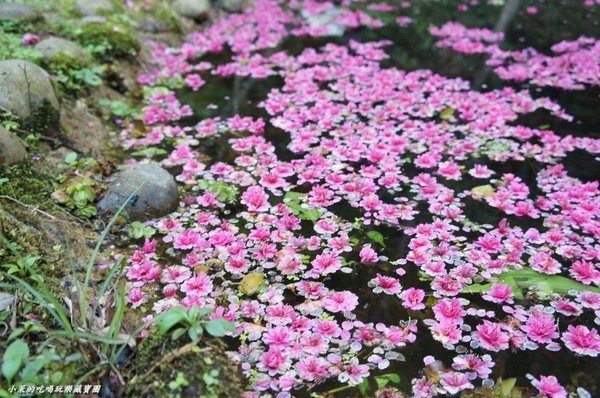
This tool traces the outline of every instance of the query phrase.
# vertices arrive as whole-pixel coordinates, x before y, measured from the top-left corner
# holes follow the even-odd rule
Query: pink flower
[[[323,301],[323,307],[327,310],[334,313],[339,312],[350,312],[354,310],[358,304],[358,297],[354,294],[350,292],[346,291],[342,291],[329,294]]]
[[[544,395],[550,398],[566,398],[568,394],[565,388],[561,386],[555,376],[540,376],[539,380],[534,378],[532,381],[533,386],[538,389],[539,393]]]
[[[443,374],[441,378],[441,384],[448,394],[454,395],[466,389],[471,389],[475,387],[470,382],[468,376],[464,373],[451,371]]]
[[[433,311],[436,319],[440,321],[447,321],[459,324],[463,322],[463,318],[466,314],[466,312],[463,308],[460,299],[456,298],[451,299],[442,299],[433,307]]]
[[[339,382],[344,384],[348,383],[352,385],[357,385],[361,383],[364,377],[367,377],[369,374],[369,367],[366,365],[360,365],[357,358],[353,356],[350,360],[348,364],[344,366],[343,371],[339,374],[338,378]]]
[[[277,327],[268,330],[263,336],[263,341],[267,344],[272,347],[276,347],[282,349],[290,345],[293,337],[291,332],[288,327],[282,326],[275,326]]]
[[[382,292],[391,295],[397,294],[401,291],[401,287],[399,281],[395,278],[384,276],[378,273],[376,277],[367,284],[371,287],[375,287],[373,288],[374,293],[380,293]]]
[[[569,325],[566,332],[562,333],[562,339],[568,349],[581,355],[585,355],[595,357],[600,353],[600,337],[598,334],[596,329],[589,329],[582,325],[575,326]]]
[[[361,262],[365,264],[372,263],[374,263],[378,261],[378,256],[374,249],[372,249],[370,245],[364,245],[359,254]]]
[[[475,328],[478,330],[473,334],[474,339],[480,344],[482,348],[495,352],[509,348],[509,335],[502,330],[502,326],[503,325],[485,320]]]
[[[136,287],[130,290],[127,295],[127,301],[131,304],[133,308],[136,308],[142,304],[146,301],[145,296],[141,289]]]
[[[205,84],[205,81],[197,74],[191,74],[186,76],[185,80],[188,85],[194,91],[196,91]]]
[[[287,360],[286,356],[281,349],[275,347],[271,347],[268,351],[264,352],[261,356],[261,361],[259,365],[259,369],[266,371],[271,375],[272,375],[289,367],[289,363]]]
[[[530,257],[529,263],[533,269],[539,272],[549,274],[557,274],[561,272],[560,268],[560,264],[548,254],[544,252],[540,252]]]
[[[509,285],[497,283],[492,285],[491,291],[483,295],[483,299],[496,303],[506,303],[510,304],[513,303],[512,297],[513,295],[512,289]]]
[[[405,308],[413,310],[420,310],[425,308],[425,306],[422,302],[425,296],[424,290],[416,288],[411,287],[401,293],[401,299],[403,300],[402,304]]]
[[[481,358],[474,354],[467,354],[454,357],[452,367],[457,370],[468,370],[476,372],[478,377],[485,379],[491,374],[494,363],[492,361],[490,355],[483,355]]]
[[[581,260],[573,263],[569,271],[570,275],[578,281],[587,285],[593,284],[600,285],[600,271],[595,267],[593,263],[586,261]]]
[[[37,44],[40,40],[40,38],[38,35],[30,33],[25,33],[27,34],[24,34],[21,40],[21,43],[24,45],[33,45]]]
[[[189,295],[204,296],[208,295],[213,289],[213,285],[211,279],[204,272],[200,272],[197,276],[191,278],[184,282],[181,288],[181,291]]]
[[[316,277],[333,273],[337,271],[341,268],[341,262],[339,258],[333,253],[324,253],[316,256],[314,260],[310,263],[313,267],[310,273],[311,276]]]
[[[298,363],[296,367],[299,376],[308,381],[318,381],[322,379],[327,375],[328,371],[328,362],[322,358],[318,358],[314,356],[309,356],[301,359]]]
[[[269,209],[268,198],[265,192],[262,187],[256,186],[251,186],[242,194],[242,198],[241,203],[246,205],[249,211],[256,212],[263,212]]]
[[[544,313],[538,310],[534,310],[527,320],[526,324],[521,329],[528,334],[526,335],[532,340],[536,342],[546,344],[551,343],[555,339],[559,337],[556,321],[552,315]]]

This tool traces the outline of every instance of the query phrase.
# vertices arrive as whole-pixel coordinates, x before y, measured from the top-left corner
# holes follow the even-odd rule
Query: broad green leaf
[[[302,207],[302,203],[301,199],[306,195],[303,193],[292,191],[288,191],[284,197],[284,202],[289,209],[297,216],[302,219],[310,221],[315,222],[320,218],[323,213],[322,210],[316,208],[312,209],[307,209]]]
[[[591,291],[600,293],[600,289],[595,287],[587,286],[568,278],[558,275],[549,275],[540,273],[529,268],[522,268],[524,269],[507,271],[499,275],[497,283],[501,283],[509,285],[513,290],[515,298],[520,299],[524,298],[523,292],[534,286],[540,292],[546,294],[556,293],[563,294],[567,293],[572,290],[579,291]],[[478,293],[490,291],[493,283],[487,283],[485,284],[476,284],[468,286],[462,291],[466,293]]]
[[[367,394],[369,387],[369,382],[367,378],[365,378],[358,386],[358,388],[362,396],[367,396]]]
[[[210,320],[204,324],[205,330],[211,335],[216,337],[220,337],[224,336],[226,331],[230,331],[235,332],[235,327],[228,321],[224,319],[220,318],[218,319]]]
[[[158,315],[155,319],[156,323],[159,327],[161,334],[165,333],[187,317],[187,310],[183,307],[173,307],[165,312]]]
[[[367,232],[367,236],[372,240],[380,245],[385,248],[386,246],[384,240],[384,236],[380,232],[375,230],[370,230],[372,231]]]
[[[13,380],[13,378],[21,368],[29,356],[29,348],[23,339],[17,339],[7,347],[3,356],[2,369],[2,373],[7,380]]]

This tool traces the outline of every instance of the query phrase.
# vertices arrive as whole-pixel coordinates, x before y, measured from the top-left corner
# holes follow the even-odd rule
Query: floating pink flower
[[[211,292],[213,288],[213,284],[211,279],[208,275],[201,271],[199,274],[189,279],[183,283],[181,287],[181,291],[189,295],[202,296],[206,296]]]
[[[473,338],[479,343],[481,347],[488,350],[497,352],[498,351],[507,349],[509,346],[509,335],[501,329],[503,329],[501,324],[484,320],[482,324],[477,325],[475,334],[473,332]]]
[[[565,388],[561,386],[555,376],[540,376],[539,380],[534,378],[532,381],[532,386],[538,389],[539,393],[550,398],[567,398],[568,394]]]
[[[242,198],[241,202],[247,206],[249,211],[258,212],[263,212],[269,209],[269,205],[267,200],[268,198],[265,192],[261,187],[255,186],[251,186],[242,194]]]
[[[580,325],[575,326],[569,325],[566,332],[562,333],[562,339],[565,343],[566,347],[577,354],[595,357],[600,353],[600,337],[596,329],[588,329],[586,326]]]

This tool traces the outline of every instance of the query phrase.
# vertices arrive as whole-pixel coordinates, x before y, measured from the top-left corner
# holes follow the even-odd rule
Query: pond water
[[[412,71],[426,69],[449,78],[458,77],[470,82],[473,90],[484,93],[504,87],[528,90],[533,98],[549,97],[575,118],[569,122],[544,109],[522,114],[508,124],[553,131],[561,137],[567,136],[600,138],[600,91],[597,85],[573,91],[502,80],[485,63],[487,56],[461,54],[450,49],[439,48],[429,30],[430,25],[440,26],[449,21],[457,21],[468,27],[495,27],[505,8],[496,5],[480,4],[461,12],[453,1],[416,1],[403,13],[413,20],[405,28],[391,22],[378,29],[363,27],[347,31],[343,36],[320,38],[289,38],[276,48],[262,51],[266,56],[281,50],[296,57],[307,48],[321,48],[328,43],[346,45],[352,40],[362,42],[388,40],[393,43],[383,48],[389,57],[381,62],[382,67]],[[431,279],[418,267],[405,266],[407,273],[400,278],[401,286],[424,289],[428,308],[420,311],[407,310],[395,295],[377,294],[367,285],[377,274],[394,275],[397,266],[383,260],[376,267],[355,266],[350,273],[336,272],[323,279],[328,289],[351,291],[359,297],[359,304],[354,313],[359,321],[397,325],[410,319],[420,322],[416,341],[401,349],[406,361],[394,361],[384,370],[372,370],[371,375],[395,373],[400,376],[399,390],[411,392],[411,380],[423,377],[423,358],[433,356],[448,368],[459,351],[445,349],[422,322],[432,318],[431,306],[441,298],[432,296]],[[283,86],[285,78],[279,75],[257,80],[247,77],[220,77],[205,75],[206,83],[198,92],[183,88],[177,92],[178,100],[192,107],[193,117],[181,120],[181,125],[192,126],[208,118],[241,115],[266,120],[264,138],[273,145],[278,161],[289,162],[303,158],[306,153],[290,151],[291,135],[271,124],[272,116],[260,105],[272,90]],[[597,39],[600,35],[600,7],[587,7],[580,1],[523,1],[517,13],[510,16],[500,48],[514,51],[532,46],[542,53],[550,54],[550,47],[563,40],[574,40],[583,35]],[[600,366],[597,357],[576,355],[562,347],[561,351],[509,349],[491,353],[495,364],[490,379],[515,377],[519,386],[529,386],[527,375],[554,375],[565,385],[585,388],[592,396],[600,396]],[[385,248],[377,246],[379,255],[392,259],[407,258],[413,238],[406,230],[434,220],[426,202],[416,203],[417,214],[413,219],[402,220],[399,226],[384,224],[364,226],[362,234],[374,229],[384,237]],[[467,168],[483,163],[499,177],[507,173],[520,177],[531,190],[530,197],[534,198],[544,193],[538,186],[538,173],[549,166],[533,159],[496,161],[474,157],[461,163]],[[523,229],[535,228],[545,232],[544,218],[520,217],[490,206],[480,200],[464,197],[464,214],[473,223],[497,226],[503,218]],[[569,175],[583,182],[595,182],[600,176],[595,154],[577,148],[560,161]],[[227,141],[236,135],[208,137],[200,145],[201,151],[210,157],[209,166],[221,162],[232,164],[239,155]],[[327,392],[339,388],[339,396],[360,396],[356,389],[343,390],[335,377],[323,383],[294,391],[294,396],[309,396],[311,392]],[[364,213],[342,201],[327,207],[333,214],[351,223]],[[443,185],[458,193],[469,190],[483,183],[466,173],[460,180],[444,180]],[[594,312],[587,311],[582,315],[560,316],[559,325],[561,332],[568,324],[594,326]],[[499,307],[474,294],[461,295],[470,301],[469,307],[499,311],[491,320],[502,322]],[[201,59],[218,65],[229,62],[233,54],[227,50],[215,55],[206,56]],[[423,170],[407,163],[401,167],[405,177],[415,179]],[[286,303],[293,306],[302,303],[303,298],[286,292]],[[397,17],[382,10],[370,14],[387,22]],[[468,230],[463,234],[468,242],[475,241],[480,234]],[[385,201],[392,201],[394,196],[382,189],[376,193]],[[230,216],[245,209],[240,203],[228,207]],[[536,303],[527,297],[515,301],[526,308]],[[303,220],[301,231],[310,236],[312,225]],[[299,184],[294,191],[310,192],[310,184]],[[233,338],[229,341],[232,349],[237,349],[239,342]],[[471,350],[466,340],[456,345]],[[417,196],[404,190],[404,194],[411,200]],[[467,323],[475,328],[478,316]],[[355,167],[368,165],[363,159]],[[528,7],[538,8],[536,16]],[[374,382],[369,394],[374,394]],[[350,258],[358,260],[355,252]]]

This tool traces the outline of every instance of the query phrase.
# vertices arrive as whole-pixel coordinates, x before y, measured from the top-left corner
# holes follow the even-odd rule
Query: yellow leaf
[[[265,278],[263,273],[258,272],[254,272],[248,274],[243,278],[239,288],[242,293],[249,295],[254,294],[263,283]]]
[[[453,108],[447,107],[440,112],[440,118],[443,120],[447,120],[451,119],[454,115],[455,111]]]
[[[480,186],[475,187],[471,190],[474,199],[485,197],[485,198],[490,197],[494,195],[496,191],[495,190],[491,185],[482,185]]]

